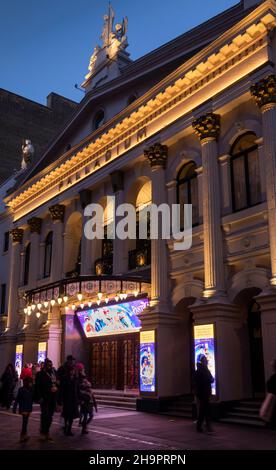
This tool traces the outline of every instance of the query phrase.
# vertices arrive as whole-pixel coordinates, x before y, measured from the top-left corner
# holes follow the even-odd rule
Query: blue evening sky
[[[52,91],[78,101],[82,98],[83,93],[73,88],[75,83],[81,84],[87,71],[89,59],[94,47],[98,43],[103,23],[102,17],[107,12],[108,0],[3,0],[0,6],[0,87],[45,104],[46,96]],[[115,22],[120,22],[123,16],[128,16],[129,22],[128,40],[130,56],[134,59],[139,57],[237,3],[239,0],[113,0],[112,5],[116,15]]]

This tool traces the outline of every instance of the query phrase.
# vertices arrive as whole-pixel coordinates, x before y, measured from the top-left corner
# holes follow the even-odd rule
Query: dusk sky
[[[90,56],[95,45],[100,42],[99,38],[103,24],[103,16],[108,10],[108,1],[84,0],[79,2],[75,0],[10,0],[1,3],[0,16],[0,87],[45,104],[46,96],[53,91],[78,101],[83,97],[83,93],[74,88],[75,83],[81,84],[87,71]],[[115,21],[120,22],[123,16],[128,16],[129,24],[128,39],[131,58],[135,59],[150,51],[237,3],[237,0],[113,0],[112,5],[116,15]]]

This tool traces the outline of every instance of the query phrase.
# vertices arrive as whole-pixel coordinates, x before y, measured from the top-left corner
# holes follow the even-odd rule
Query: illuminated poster
[[[137,300],[114,305],[108,305],[92,309],[79,311],[76,313],[86,337],[92,337],[113,334],[111,335],[118,334],[138,331],[141,327],[141,322],[138,315],[147,307],[149,302],[147,298],[143,299]]]
[[[156,388],[155,360],[155,331],[153,330],[151,331],[145,331],[140,333],[140,392],[155,392]]]
[[[47,342],[39,342],[38,345],[38,354],[37,361],[39,365],[41,362],[45,362],[45,361],[47,354]]]
[[[15,363],[15,369],[18,375],[18,377],[20,377],[22,369],[23,357],[23,345],[16,345]]]
[[[214,331],[214,324],[208,324],[206,325],[194,325],[194,339],[195,361],[195,367],[197,367],[197,364],[200,360],[202,356],[206,357],[208,361],[208,367],[211,373],[215,380],[212,385],[212,395],[216,395],[216,381],[215,358]]]

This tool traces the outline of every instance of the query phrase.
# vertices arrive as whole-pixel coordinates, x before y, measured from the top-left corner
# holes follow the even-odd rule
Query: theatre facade
[[[5,208],[0,215],[0,233],[4,241],[0,269],[1,297],[0,340],[1,368],[13,361],[19,370],[23,362],[37,362],[49,356],[58,367],[69,353],[84,363],[95,389],[134,390],[140,397],[140,406],[156,408],[163,399],[191,394],[193,373],[198,356],[205,353],[214,376],[213,401],[218,403],[263,395],[270,370],[270,363],[276,356],[276,79],[275,1],[244,1],[141,58],[131,62],[127,49],[127,19],[115,27],[112,6],[105,17],[100,46],[95,47],[83,86],[85,93],[70,122],[57,137],[39,162],[31,163],[4,197]],[[107,196],[115,196],[115,207],[126,202],[135,206],[137,226],[141,210],[151,204],[192,204],[192,246],[187,250],[178,250],[174,239],[110,239],[107,234],[110,221]],[[99,203],[104,209],[104,239],[89,240],[83,232],[88,218],[83,212],[90,203]]]

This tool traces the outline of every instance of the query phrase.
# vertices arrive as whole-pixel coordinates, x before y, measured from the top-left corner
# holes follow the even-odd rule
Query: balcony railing
[[[150,245],[141,249],[137,249],[129,251],[129,270],[131,270],[148,266],[151,264],[151,252]]]
[[[111,275],[113,272],[113,256],[108,256],[110,257],[106,257],[98,259],[95,262],[95,273],[97,276],[106,275]]]

